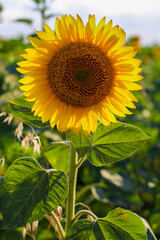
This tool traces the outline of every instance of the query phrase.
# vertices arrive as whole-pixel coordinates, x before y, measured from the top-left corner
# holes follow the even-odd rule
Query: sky
[[[49,12],[52,13],[67,14],[71,14],[75,17],[77,13],[78,13],[86,23],[89,14],[95,14],[97,22],[103,17],[106,16],[107,21],[113,18],[113,25],[120,25],[126,32],[128,38],[132,36],[140,36],[143,45],[160,44],[160,0],[154,0],[150,1],[144,0],[136,0],[132,1],[128,0],[65,0],[56,0],[54,1],[46,0],[52,3],[49,5]],[[0,0],[0,3],[3,5],[4,9],[0,17],[2,20],[0,24],[0,37],[7,38],[16,38],[17,36],[24,35],[26,36],[33,33],[36,30],[40,30],[41,26],[40,17],[38,13],[32,10],[35,6],[32,0]],[[18,23],[14,22],[17,18],[30,18],[34,21],[32,27],[22,23]],[[54,19],[50,19],[48,23],[53,30],[54,28]]]

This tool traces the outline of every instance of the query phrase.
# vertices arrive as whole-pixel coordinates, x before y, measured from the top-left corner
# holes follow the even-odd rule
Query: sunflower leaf
[[[129,124],[118,122],[120,123],[114,123],[107,127],[101,124],[98,125],[98,128],[96,132],[94,137],[94,141],[90,150],[87,155],[88,159],[93,165],[97,166],[101,166],[105,165],[109,163],[113,163],[124,159],[128,157],[134,153],[145,141],[149,139],[149,138],[141,129]]]
[[[0,178],[0,212],[2,209],[3,195],[4,193],[4,176],[3,176],[1,177]]]
[[[147,234],[147,240],[157,240],[157,239],[154,234],[147,221],[143,218],[141,218],[145,226]]]
[[[69,147],[69,142],[65,141],[60,141],[62,142],[52,142],[47,145],[48,146],[43,147],[42,151],[45,152],[51,151],[52,150],[58,147],[59,146],[65,146]]]
[[[67,131],[67,139],[73,142],[74,146],[79,155],[79,158],[87,154],[88,159],[93,165],[98,166],[103,166],[107,164],[116,162],[124,159],[128,157],[134,153],[145,141],[149,139],[149,138],[141,129],[129,124],[118,122],[120,123],[113,123],[109,126],[105,126],[100,123],[98,125],[97,131],[93,134],[91,134],[87,139],[84,135],[82,131],[77,135],[73,134],[73,131]]]
[[[40,117],[36,116],[34,116],[34,114],[31,110],[33,103],[25,100],[25,96],[21,96],[17,98],[16,98],[13,100],[9,101],[11,109],[11,113],[12,113],[18,117],[19,117],[25,122],[36,127],[44,127],[49,126],[49,123],[42,123],[42,119]]]
[[[140,217],[132,212],[128,210],[125,210],[121,208],[116,208],[118,209],[113,210],[104,218],[99,218],[95,221],[85,220],[80,220],[73,224],[67,235],[66,240],[80,239],[83,240],[89,239],[96,240],[100,239],[103,240],[119,240],[117,239],[126,240],[147,240],[146,232],[145,227]]]
[[[67,141],[64,141],[60,142],[52,142],[43,148],[42,150],[47,158],[47,159],[53,168],[60,170],[66,173],[70,172],[69,171],[69,160],[70,154],[69,149],[69,145]]]
[[[56,170],[52,169],[47,170],[43,169],[40,165],[35,159],[29,158],[19,158],[8,168],[5,179],[4,184],[4,188],[5,190],[3,200],[3,209],[2,207],[4,228],[17,228],[23,226],[27,223],[35,221],[43,217],[47,213],[56,209],[59,204],[65,199],[67,192],[68,187],[66,175],[61,171]]]
[[[88,151],[89,153],[90,148],[92,147],[94,135],[92,133],[89,137],[85,137],[83,133],[83,131],[81,128],[81,132],[80,130],[79,134],[74,134],[74,131],[72,130],[70,130],[66,132],[66,136],[67,140],[72,141],[73,144],[78,154],[79,158],[83,157]]]
[[[30,19],[23,18],[25,19],[21,18],[23,19],[16,19],[15,22],[21,22],[31,25],[33,21]]]

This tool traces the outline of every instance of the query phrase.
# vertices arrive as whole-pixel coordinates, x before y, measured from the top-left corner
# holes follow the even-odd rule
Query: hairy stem
[[[80,166],[81,166],[85,159],[86,154],[85,156],[84,154],[84,156],[80,158],[76,165],[78,169]]]
[[[56,214],[52,211],[51,210],[51,215],[54,221],[55,222],[58,229],[58,231],[60,234],[62,239],[65,239],[65,232]],[[50,221],[50,217],[48,215],[44,216]],[[55,229],[55,226],[51,223],[51,226],[52,224]]]
[[[95,214],[88,210],[82,210],[78,212],[75,216],[73,220],[73,223],[77,221],[81,216],[85,214],[89,215],[95,219],[97,219],[97,216]]]
[[[67,201],[66,214],[66,232],[68,231],[72,224],[72,221],[74,217],[75,213],[75,200],[76,184],[78,168],[77,167],[77,154],[71,141],[70,144],[70,161],[69,178],[69,189]]]

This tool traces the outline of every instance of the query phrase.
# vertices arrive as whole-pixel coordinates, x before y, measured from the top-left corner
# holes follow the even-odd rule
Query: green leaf
[[[3,200],[4,188],[4,176],[0,177],[0,211],[2,211],[2,204]]]
[[[21,22],[26,23],[30,25],[31,25],[33,21],[30,19],[18,19],[14,20],[17,22]]]
[[[150,224],[153,228],[155,235],[156,233],[158,237],[159,234],[160,232],[160,217],[159,204],[157,200],[157,208],[158,206],[157,212],[156,210],[153,214],[153,211],[151,215],[150,213],[150,217],[149,220]]]
[[[124,175],[117,173],[111,172],[105,169],[101,169],[103,170],[100,170],[100,172],[103,178],[107,184],[107,186],[108,186],[112,189],[114,188],[115,191],[118,190],[126,192],[135,193],[135,189],[134,184],[132,180],[128,175]]]
[[[47,213],[56,209],[59,204],[65,199],[67,192],[67,179],[65,174],[61,171],[50,169],[48,170],[41,168],[40,164],[34,159],[30,158],[20,158],[15,161],[8,169],[6,173],[4,185],[5,190],[4,194],[3,203],[3,222],[5,228],[17,228],[23,226],[27,223],[35,221],[43,217]]]
[[[108,163],[113,163],[124,159],[128,157],[134,153],[149,137],[140,129],[134,126],[128,124],[122,123],[115,123],[107,127],[101,124],[99,125],[97,130],[95,134],[94,142],[92,146],[92,148],[87,155],[88,159],[93,165],[100,166],[106,165]]]
[[[128,157],[134,153],[145,141],[149,139],[149,138],[141,129],[129,124],[118,122],[120,123],[113,123],[109,126],[105,126],[100,123],[98,125],[97,131],[93,134],[92,134],[87,138],[84,136],[82,130],[79,135],[74,135],[72,131],[67,132],[67,139],[73,142],[74,146],[80,157],[81,157],[87,154],[88,159],[93,165],[98,166],[103,166],[107,164],[116,162],[124,159]]]
[[[116,191],[112,190],[111,188],[107,188],[95,186],[93,186],[91,190],[94,197],[97,200],[105,203],[109,203],[109,205],[116,206],[121,206],[125,208],[129,208],[134,206],[136,205],[137,207],[138,203],[137,202],[135,203],[129,199],[135,196],[132,194],[133,195],[126,193],[124,195],[124,192]],[[138,201],[137,198],[136,200]],[[140,205],[141,201],[139,204]]]
[[[70,130],[66,132],[66,136],[67,140],[72,141],[73,144],[79,156],[79,158],[83,157],[91,148],[94,140],[93,141],[94,137],[94,134],[92,134],[88,137],[85,137],[83,133],[83,131],[81,128],[81,132],[80,130],[79,134],[74,134],[74,131],[72,130]]]
[[[45,147],[43,149],[44,154],[47,158],[47,159],[53,168],[63,171],[66,173],[70,172],[69,171],[69,160],[70,156],[69,145],[67,141],[62,141],[64,142],[53,142],[48,145]]]
[[[108,213],[110,214],[108,214],[105,218],[99,218],[95,221],[85,220],[80,220],[73,224],[67,235],[66,240],[79,240],[77,239],[86,240],[147,240],[145,227],[140,217],[134,213],[130,211],[119,208],[118,208]]]
[[[18,117],[19,117],[25,122],[31,125],[38,127],[44,127],[49,126],[49,123],[42,123],[42,119],[40,117],[36,116],[34,116],[34,114],[31,110],[33,103],[25,100],[25,96],[21,96],[11,101],[9,101],[11,107],[12,113]]]
[[[147,240],[157,240],[157,238],[155,236],[148,223],[144,218],[141,218],[145,226],[147,234]]]
[[[121,174],[107,171],[106,169],[102,169],[100,172],[103,178],[100,180],[104,183],[103,184],[102,186],[93,186],[91,190],[94,197],[99,201],[106,203],[108,203],[113,206],[120,206],[125,208],[140,207],[142,204],[141,200],[138,194],[135,194],[136,190],[133,181],[129,176],[128,174]]]
[[[69,145],[69,142],[67,141],[63,141],[59,142],[52,142],[47,145],[48,146],[43,147],[42,151],[45,152],[51,151],[52,150],[58,147],[59,146],[67,146],[68,149]]]
[[[42,2],[42,0],[33,0],[34,2],[38,4]]]
[[[0,12],[2,12],[3,11],[3,7],[0,3]]]
[[[56,16],[56,14],[50,14],[46,16],[46,19],[49,19]]]

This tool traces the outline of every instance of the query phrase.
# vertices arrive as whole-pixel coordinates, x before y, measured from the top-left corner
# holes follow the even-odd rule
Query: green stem
[[[62,239],[65,239],[65,232],[56,214],[52,211],[51,212],[52,217],[56,224],[58,228],[58,230],[60,234]]]
[[[77,169],[78,168],[81,166],[85,159],[86,155],[84,155],[84,156],[80,158],[76,165]]]
[[[97,216],[95,214],[88,210],[82,210],[78,212],[75,216],[72,222],[74,223],[75,222],[83,215],[86,214],[91,216],[95,219],[97,219]]]
[[[67,201],[66,214],[66,232],[68,231],[72,224],[72,221],[74,217],[75,213],[75,200],[76,184],[78,168],[77,167],[77,154],[71,141],[70,144],[70,161],[69,178],[69,189]]]
[[[81,201],[81,199],[87,192],[91,190],[91,188],[96,186],[100,186],[100,184],[98,183],[93,183],[95,184],[91,184],[86,186],[81,189],[80,190],[77,194],[76,197],[76,202]]]
[[[51,225],[55,230],[55,222],[57,226],[60,234],[63,240],[64,238],[65,240],[65,232],[58,218],[52,210],[51,214],[53,219],[52,218],[52,222],[49,215],[47,214],[46,213],[45,217],[50,223]]]

